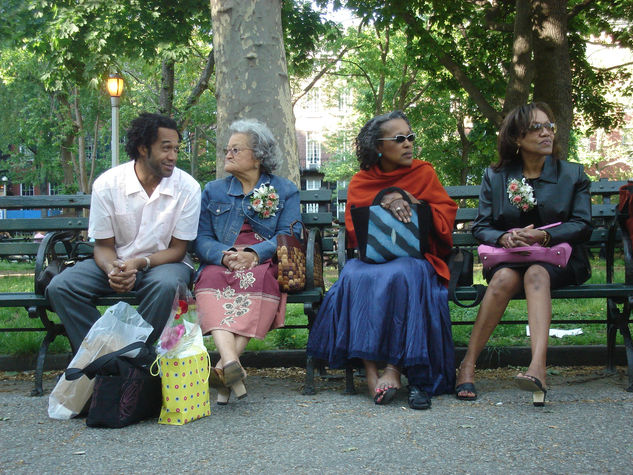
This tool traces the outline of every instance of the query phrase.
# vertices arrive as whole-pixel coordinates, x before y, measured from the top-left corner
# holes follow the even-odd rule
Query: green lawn
[[[558,319],[589,318],[598,320],[606,318],[606,299],[575,299],[573,300],[554,300],[553,305],[553,318]],[[305,348],[307,340],[307,330],[279,329],[269,333],[263,341],[252,339],[247,348],[253,351],[279,349]],[[43,337],[44,332],[0,332],[0,354],[36,354]],[[604,324],[584,325],[555,325],[556,328],[582,328],[584,334],[560,339],[550,337],[550,345],[567,344],[606,344],[606,329]],[[512,346],[529,346],[529,339],[526,335],[524,325],[499,325],[494,333],[488,345],[497,347]],[[41,321],[29,319],[25,309],[0,308],[0,328],[35,327],[42,328]],[[0,292],[11,292],[30,291],[33,286],[33,276],[0,276]],[[526,301],[512,301],[503,318],[507,320],[526,320]],[[288,304],[286,318],[286,324],[305,324],[307,320],[301,304]],[[478,309],[464,309],[450,304],[452,321],[474,321]],[[27,273],[32,271],[33,263],[13,263],[2,261],[0,265],[0,272]],[[453,334],[456,346],[465,346],[470,335],[471,325],[453,325]],[[592,262],[593,270],[592,282],[605,282],[604,262],[597,259]],[[67,339],[58,337],[51,346],[50,352],[66,352],[70,350]],[[327,287],[331,285],[336,277],[336,271],[329,267],[325,273]],[[624,277],[621,262],[616,271],[616,281],[623,281]],[[204,338],[209,349],[214,349],[211,338]],[[476,269],[475,274],[481,280],[481,274]],[[621,343],[620,336],[617,343]]]

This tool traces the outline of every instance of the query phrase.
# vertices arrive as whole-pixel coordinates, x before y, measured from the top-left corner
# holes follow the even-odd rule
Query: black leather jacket
[[[590,275],[590,266],[586,250],[581,244],[590,238],[592,230],[591,217],[590,182],[580,164],[556,160],[548,155],[540,177],[534,180],[534,196],[537,201],[538,214],[543,224],[563,223],[547,230],[551,237],[550,245],[567,241],[574,248],[568,265],[573,271],[577,285],[586,281]],[[492,168],[487,168],[483,177],[480,194],[478,215],[473,224],[473,234],[476,239],[489,245],[498,245],[497,241],[506,231],[512,228],[520,227],[520,210],[510,203],[507,192],[508,181],[512,179],[522,180],[522,163],[518,160],[496,173]]]

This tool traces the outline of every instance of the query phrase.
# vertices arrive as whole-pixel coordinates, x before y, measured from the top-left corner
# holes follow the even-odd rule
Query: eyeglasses
[[[397,143],[404,143],[406,139],[407,140],[412,143],[415,141],[416,135],[417,134],[412,133],[406,136],[404,135],[397,135],[394,137],[380,138],[376,140],[383,141],[394,141]]]
[[[527,132],[538,132],[542,129],[545,128],[546,130],[551,132],[555,134],[557,129],[556,124],[552,122],[545,122],[543,123],[537,122],[529,125],[527,130],[529,131]]]
[[[229,154],[235,156],[244,150],[253,150],[249,148],[242,148],[242,149],[235,147],[231,147],[233,148],[224,148],[223,151],[225,156]]]

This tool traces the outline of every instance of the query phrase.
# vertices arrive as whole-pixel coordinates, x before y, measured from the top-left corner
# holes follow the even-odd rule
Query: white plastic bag
[[[113,306],[109,307],[88,332],[76,354],[70,363],[68,367],[83,368],[99,357],[117,350],[137,341],[145,342],[153,329],[134,308],[124,302],[119,302]],[[68,381],[63,374],[49,397],[48,413],[51,418],[58,419],[69,419],[80,413],[92,395],[94,380],[88,379],[85,375],[74,381]],[[135,357],[139,350],[134,350],[125,356]]]
[[[196,355],[202,352],[208,354],[208,351],[204,345],[202,332],[199,324],[196,303],[190,291],[186,289],[180,289],[174,300],[170,316],[157,343],[156,350],[158,357],[155,363],[158,364],[161,357],[174,358],[183,358]]]

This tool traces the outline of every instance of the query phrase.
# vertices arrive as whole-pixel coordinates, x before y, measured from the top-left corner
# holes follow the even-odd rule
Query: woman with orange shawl
[[[356,139],[356,153],[361,169],[350,181],[345,219],[349,247],[356,247],[357,243],[350,212],[351,206],[369,206],[378,192],[389,187],[399,187],[407,192],[413,203],[424,200],[430,205],[434,231],[430,239],[430,251],[423,258],[403,257],[381,264],[370,264],[354,258],[347,262],[338,280],[327,293],[310,333],[307,352],[316,358],[327,360],[332,368],[343,367],[350,359],[359,358],[364,362],[370,395],[376,404],[387,404],[393,400],[401,386],[401,372],[408,376],[408,405],[414,409],[429,409],[432,395],[453,392],[455,376],[454,352],[446,286],[450,274],[444,259],[452,247],[452,232],[457,206],[447,195],[430,163],[413,159],[413,135],[407,117],[400,110],[373,118],[364,125]],[[401,221],[407,221],[411,215],[408,203],[397,193],[389,193],[382,198],[381,205]],[[379,375],[378,364],[386,364],[384,371]]]

